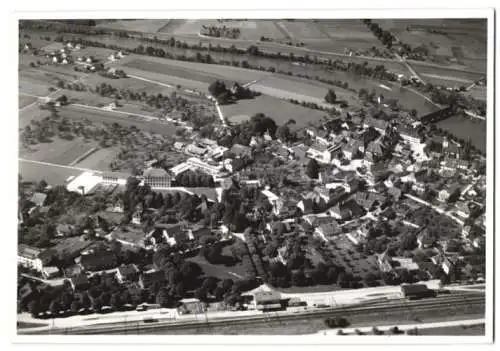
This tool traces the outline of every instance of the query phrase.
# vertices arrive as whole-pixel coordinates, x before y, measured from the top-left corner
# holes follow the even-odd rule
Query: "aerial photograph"
[[[487,89],[488,18],[358,18],[194,19],[18,19],[18,102],[17,335],[300,335],[333,336],[336,340],[379,335],[402,341],[405,336],[483,336],[487,335],[486,273],[486,147]]]

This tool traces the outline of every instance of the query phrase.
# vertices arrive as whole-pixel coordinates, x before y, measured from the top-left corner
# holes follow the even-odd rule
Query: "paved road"
[[[410,330],[415,328],[420,329],[428,329],[448,327],[465,326],[469,326],[480,325],[485,323],[485,318],[479,319],[473,319],[452,321],[442,322],[426,323],[412,324],[408,324],[398,325],[399,330],[403,331]],[[362,327],[358,328],[346,328],[341,330],[346,334],[358,334],[355,332],[360,331],[364,333],[372,333],[373,327]],[[328,335],[337,335],[339,328],[334,330],[324,330],[317,333],[317,334]],[[396,325],[384,325],[376,327],[381,331],[388,332]]]
[[[406,197],[410,199],[420,203],[435,210],[437,212],[441,214],[443,214],[453,220],[457,223],[462,226],[464,225],[464,221],[463,221],[438,207],[426,201],[414,196],[409,194],[405,194]]]

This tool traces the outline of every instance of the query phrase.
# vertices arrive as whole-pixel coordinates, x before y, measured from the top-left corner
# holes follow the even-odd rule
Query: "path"
[[[102,173],[103,173],[103,171],[88,169],[77,167],[65,165],[63,165],[51,163],[40,161],[31,160],[22,158],[17,159],[21,162],[25,162],[30,163],[42,165],[54,167],[64,168],[66,169],[75,170],[83,172]]]
[[[429,329],[449,327],[471,326],[485,324],[485,318],[480,319],[460,320],[455,321],[437,322],[431,323],[411,324],[397,325],[400,330],[403,331],[410,330],[415,328],[420,329]],[[347,334],[356,334],[356,329],[365,333],[372,333],[372,327],[360,327],[358,328],[346,328],[341,330]],[[324,330],[317,333],[317,334],[328,335],[336,335],[339,329],[334,329],[332,330]],[[381,331],[389,331],[396,325],[385,325],[376,327]]]

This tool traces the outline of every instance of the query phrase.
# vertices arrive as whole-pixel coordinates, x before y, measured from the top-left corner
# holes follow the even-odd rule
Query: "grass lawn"
[[[90,169],[104,171],[110,171],[109,164],[113,160],[115,156],[118,151],[116,148],[102,148],[95,152],[91,154],[91,155],[73,166],[78,167]]]
[[[234,123],[240,123],[248,119],[255,114],[261,112],[273,118],[278,125],[282,125],[290,119],[294,119],[296,124],[289,127],[299,129],[307,125],[308,122],[316,122],[328,114],[324,112],[307,108],[279,99],[266,95],[262,95],[253,99],[241,100],[234,104],[221,106],[224,116],[230,121]]]
[[[95,142],[91,142],[85,143],[82,138],[76,138],[70,141],[55,137],[51,143],[43,143],[35,145],[31,147],[33,151],[20,150],[19,157],[37,161],[52,163],[63,165],[68,165],[82,155],[97,145]]]
[[[23,161],[19,161],[18,166],[18,172],[20,173],[24,180],[37,182],[41,180],[45,180],[48,184],[53,185],[61,185],[71,176],[76,176],[82,173],[81,171],[77,170],[48,165],[38,164],[31,163]]]
[[[241,263],[239,263],[233,266],[217,265],[210,264],[204,257],[196,256],[187,259],[200,265],[203,270],[205,276],[213,276],[218,278],[222,280],[225,279],[231,279],[234,281],[241,279],[245,276],[245,271]]]

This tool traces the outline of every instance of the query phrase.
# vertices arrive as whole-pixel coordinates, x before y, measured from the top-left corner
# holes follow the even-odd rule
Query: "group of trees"
[[[277,128],[278,128],[274,120],[270,117],[262,113],[259,113],[252,116],[250,120],[239,124],[233,127],[230,134],[226,134],[220,137],[218,141],[221,145],[228,147],[238,143],[247,146],[250,144],[252,136],[261,137],[267,132],[271,138],[275,139]]]
[[[240,36],[241,30],[238,28],[234,28],[226,27],[225,25],[221,26],[217,26],[213,25],[207,26],[203,25],[201,31],[199,32],[203,35],[220,38],[225,38],[236,39]]]
[[[238,83],[234,83],[232,89],[228,89],[223,81],[217,80],[211,84],[208,89],[211,95],[221,104],[227,104],[240,99],[251,99],[257,96],[261,93],[253,91],[248,88],[242,86]]]
[[[395,41],[395,37],[388,31],[382,29],[378,24],[373,22],[369,19],[364,19],[363,21],[377,38],[381,41],[383,45],[387,47],[389,49],[391,49],[394,41]]]
[[[185,187],[214,187],[215,184],[212,176],[208,174],[200,172],[196,172],[188,170],[188,171],[181,173],[176,177],[175,181],[175,185]]]

